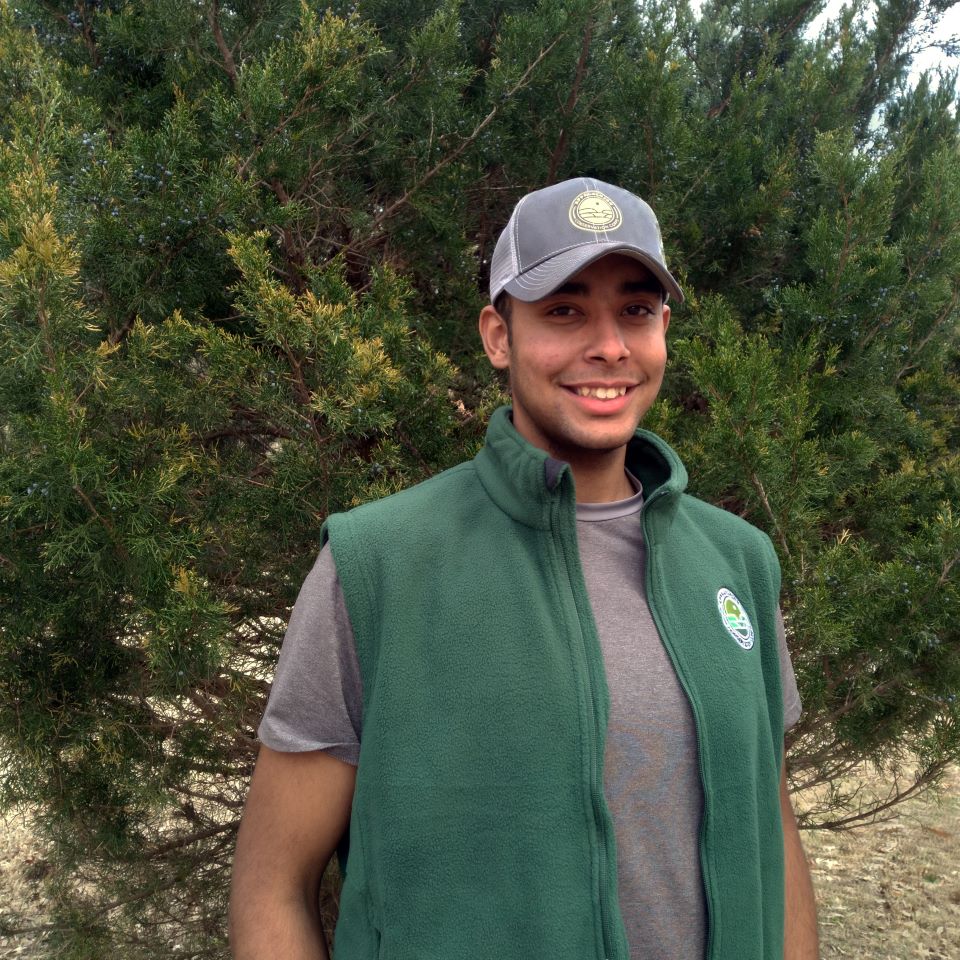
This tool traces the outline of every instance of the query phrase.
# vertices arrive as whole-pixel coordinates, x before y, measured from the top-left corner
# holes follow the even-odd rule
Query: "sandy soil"
[[[823,960],[850,958],[865,960],[960,960],[960,771],[955,770],[946,778],[941,796],[927,795],[903,804],[895,821],[841,833],[805,830],[803,838],[811,864],[818,898]],[[43,925],[47,905],[42,882],[49,870],[44,850],[21,817],[0,818],[0,958],[45,958],[44,933],[10,934],[10,928]]]

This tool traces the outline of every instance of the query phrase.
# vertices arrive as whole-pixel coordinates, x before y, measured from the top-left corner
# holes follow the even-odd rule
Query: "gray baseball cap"
[[[532,302],[547,296],[578,272],[599,258],[611,253],[622,253],[640,260],[660,282],[667,294],[682,302],[684,298],[681,289],[667,268],[661,236],[656,216],[648,204],[625,189],[591,178],[582,177],[561,182],[527,194],[518,202],[495,247],[490,271],[490,298],[492,303],[504,291],[521,301]]]

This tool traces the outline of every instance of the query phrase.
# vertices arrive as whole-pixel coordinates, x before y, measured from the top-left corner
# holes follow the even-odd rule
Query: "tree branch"
[[[949,761],[943,761],[933,765],[916,778],[913,784],[904,790],[900,790],[899,783],[895,782],[892,790],[883,801],[860,808],[851,815],[805,827],[805,829],[827,829],[836,831],[871,825],[875,823],[893,819],[892,815],[880,816],[910,797],[932,785],[945,768],[949,765]]]
[[[207,10],[207,18],[216,43],[222,58],[222,67],[227,74],[235,91],[239,86],[239,77],[232,51],[226,41],[219,22],[220,10],[219,0],[210,0],[209,6]]]
[[[582,40],[580,53],[575,70],[574,79],[568,97],[561,111],[563,121],[557,143],[551,155],[546,184],[555,184],[557,172],[568,151],[569,143],[567,124],[579,100],[581,86],[586,72],[586,68],[591,46],[594,27],[594,22],[592,18],[587,24]]]
[[[54,19],[66,25],[71,29],[79,32],[95,67],[101,66],[102,58],[93,35],[92,26],[88,19],[88,13],[87,4],[81,3],[76,3],[76,10],[82,20],[79,25],[72,21],[49,0],[42,0],[42,6]]]
[[[503,104],[507,102],[528,83],[531,76],[540,63],[550,54],[564,36],[562,33],[529,64],[517,82],[476,126],[469,136],[425,173],[420,179],[406,190],[403,195],[383,209],[373,220],[366,240],[357,245],[347,244],[342,247],[344,253],[353,251],[375,241],[374,233],[390,218],[410,202],[411,198],[445,168],[464,153],[499,114]]]
[[[108,518],[99,513],[89,496],[84,492],[80,486],[75,484],[72,488],[98,522],[102,525],[118,553],[125,562],[129,562],[131,558],[128,552],[118,536],[116,529]]]
[[[160,858],[171,852],[223,833],[234,832],[238,829],[239,821],[232,821],[226,824],[213,825],[186,836],[157,845],[146,853],[146,857],[151,860]]]
[[[960,290],[955,288],[950,302],[932,324],[924,337],[915,345],[911,345],[910,351],[913,356],[922,351],[937,332],[953,315],[957,308]],[[898,381],[907,373],[918,365],[912,363],[900,368],[896,375],[896,380]]]
[[[768,517],[773,525],[778,540],[785,554],[788,558],[792,559],[792,555],[785,535],[768,499],[765,489],[760,478],[755,472],[750,472],[750,482],[758,496]]]

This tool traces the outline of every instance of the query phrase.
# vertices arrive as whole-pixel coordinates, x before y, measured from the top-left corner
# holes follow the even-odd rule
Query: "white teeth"
[[[577,394],[583,397],[592,396],[599,399],[612,399],[625,394],[627,387],[622,387],[617,388],[611,387],[607,388],[603,387],[594,388],[586,387],[577,388]]]

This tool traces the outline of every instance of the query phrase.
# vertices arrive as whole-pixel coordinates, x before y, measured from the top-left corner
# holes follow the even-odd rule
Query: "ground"
[[[45,956],[43,945],[43,933],[18,934],[8,935],[8,928],[32,927],[44,924],[47,904],[42,882],[49,869],[43,848],[22,818],[14,815],[0,816],[0,959],[9,960],[16,958],[41,958]]]
[[[946,775],[940,795],[928,794],[903,804],[895,821],[839,833],[805,830],[802,835],[813,872],[818,904],[823,960],[842,957],[863,960],[960,960],[960,771],[953,769]]]
[[[844,958],[860,960],[960,960],[960,771],[952,770],[946,779],[939,795],[927,794],[903,804],[895,821],[845,832],[805,831],[802,836],[811,863],[818,900],[823,959]],[[48,868],[43,849],[20,818],[0,819],[0,960],[44,957],[43,932],[5,935],[7,928],[43,925],[46,904],[42,884]]]

